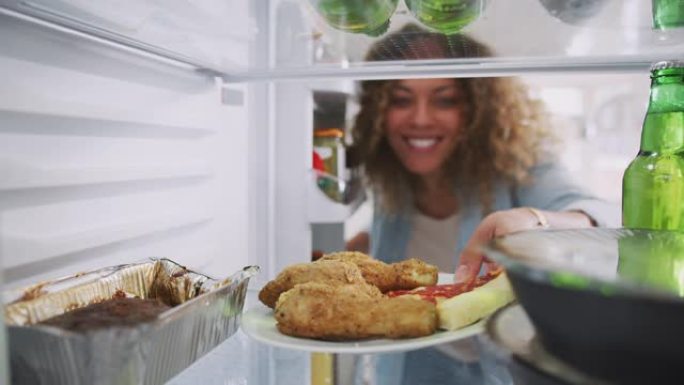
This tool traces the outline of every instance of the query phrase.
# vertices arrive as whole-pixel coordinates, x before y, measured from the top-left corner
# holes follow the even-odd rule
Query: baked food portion
[[[296,264],[287,267],[273,280],[266,284],[259,294],[260,301],[274,310],[278,330],[282,333],[293,336],[329,340],[354,340],[372,338],[404,338],[431,335],[437,329],[437,315],[435,305],[416,298],[388,298],[383,292],[401,289],[412,289],[422,285],[431,285],[437,282],[437,268],[417,259],[408,260],[390,265],[359,252],[338,252],[325,255],[315,262]]]
[[[341,252],[330,253],[323,256],[315,263],[332,260],[350,262],[358,266],[366,282],[379,288],[381,292],[385,293],[393,290],[401,290],[412,289],[421,286],[427,286],[436,284],[438,279],[438,268],[418,259],[413,258],[391,264],[388,264],[361,252],[345,251]]]
[[[157,299],[148,299],[115,297],[111,299],[85,306],[45,320],[37,324],[47,325],[77,332],[83,332],[91,330],[112,327],[122,327],[133,326],[143,323],[153,321],[163,312],[171,308]]]
[[[268,282],[260,291],[258,296],[260,301],[270,308],[274,308],[279,296],[299,284],[310,282],[316,282],[325,283],[329,285],[366,284],[361,272],[357,266],[350,262],[335,260],[327,260],[310,263],[302,263],[289,266],[284,269],[275,279]]]
[[[394,298],[411,297],[423,300],[435,304],[439,319],[439,328],[446,330],[456,330],[476,322],[490,315],[497,310],[515,299],[514,294],[511,288],[506,275],[502,268],[498,268],[478,277],[474,281],[420,287],[410,290],[399,290],[388,292],[386,296]]]
[[[278,330],[282,333],[293,336],[326,340],[348,340],[374,338],[408,338],[430,335],[436,330],[438,321],[435,304],[412,297],[390,298],[382,295],[375,286],[367,284],[339,285],[333,286],[322,283],[311,282],[298,285],[281,295],[275,307],[275,315]]]
[[[437,301],[437,311],[439,318],[439,328],[447,330],[456,330],[471,324],[494,313],[497,310],[515,299],[512,289],[505,273],[501,273],[486,283],[467,292],[461,293],[450,298]]]

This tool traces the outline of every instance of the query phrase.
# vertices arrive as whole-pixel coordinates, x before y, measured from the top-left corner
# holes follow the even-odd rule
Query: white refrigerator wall
[[[246,88],[235,86],[227,94],[213,78],[101,43],[6,16],[0,16],[0,190],[0,252],[6,284],[14,286],[97,267],[142,260],[148,257],[167,257],[213,276],[224,277],[252,262],[248,253],[249,189],[248,113]],[[242,48],[233,51],[236,60],[247,60],[247,41]]]
[[[278,86],[268,83],[226,84],[186,66],[95,38],[0,11],[0,271],[8,289],[89,269],[141,260],[151,256],[169,257],[199,271],[221,278],[248,264],[261,265],[262,271],[249,285],[254,291],[286,264],[309,260],[311,247],[308,196],[311,186],[311,133],[312,105],[308,85],[291,83]],[[250,65],[270,65],[292,54],[270,42],[278,37],[270,21],[293,18],[293,28],[301,28],[297,8],[289,7],[281,13],[270,2],[229,0],[231,13],[220,13],[223,22],[237,29],[230,43],[206,51],[238,68]],[[262,384],[308,384],[309,354],[255,344],[248,352],[251,378]],[[239,33],[257,23],[260,33]],[[4,343],[0,338],[0,368],[3,362]],[[103,7],[121,16],[115,7]],[[276,375],[291,371],[292,377]],[[159,2],[162,12],[167,3]]]

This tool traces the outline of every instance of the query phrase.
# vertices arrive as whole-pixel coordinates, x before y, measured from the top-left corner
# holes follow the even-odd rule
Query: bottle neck
[[[643,125],[641,141],[641,151],[652,153],[671,153],[684,151],[684,77],[680,75],[670,75],[666,76],[657,76],[652,79],[648,109]]]

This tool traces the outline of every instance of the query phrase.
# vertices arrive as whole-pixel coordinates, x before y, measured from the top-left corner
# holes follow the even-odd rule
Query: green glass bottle
[[[668,61],[655,64],[651,71],[651,85],[649,103],[642,129],[640,149],[638,155],[630,164],[624,173],[623,181],[622,221],[624,227],[632,228],[684,230],[684,61]]]
[[[676,231],[651,231],[647,233],[638,233],[624,236],[618,239],[619,256],[618,265],[618,273],[620,277],[634,284],[647,288],[660,290],[684,298],[684,233]]]
[[[684,26],[684,0],[652,0],[653,27],[657,29],[667,29],[680,27]]]
[[[333,28],[347,32],[358,33],[362,33],[371,36],[379,36],[386,32],[389,26],[390,20],[398,4],[398,0],[311,0],[316,10],[327,22]]]
[[[458,32],[463,28],[478,18],[482,12],[486,4],[486,0],[405,0],[406,5],[415,18],[424,25],[443,33],[450,34]]]

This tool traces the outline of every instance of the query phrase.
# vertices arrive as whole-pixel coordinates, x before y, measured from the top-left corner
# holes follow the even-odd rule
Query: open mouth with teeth
[[[423,151],[430,150],[434,148],[442,141],[442,137],[418,138],[404,137],[404,142],[413,150]]]

